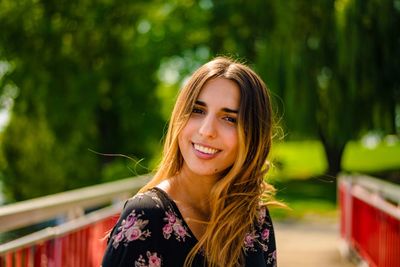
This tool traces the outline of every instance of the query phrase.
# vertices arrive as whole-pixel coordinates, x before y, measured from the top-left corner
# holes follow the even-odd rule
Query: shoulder
[[[165,204],[161,199],[155,190],[150,190],[145,192],[136,194],[136,195],[126,201],[122,214],[129,212],[133,210],[140,210],[146,212],[153,213],[157,213],[161,212],[166,209],[165,208]]]
[[[113,247],[116,249],[122,244],[126,246],[134,241],[147,241],[150,237],[155,238],[154,234],[152,235],[155,229],[161,227],[165,213],[164,204],[154,191],[147,191],[147,192],[138,194],[127,200],[121,213],[120,217],[111,234],[109,242],[111,242]]]
[[[139,193],[133,197],[127,200],[121,213],[119,224],[124,225],[127,220],[136,219],[141,218],[151,220],[158,219],[165,214],[165,204],[159,197],[156,192],[151,190],[143,193]]]
[[[136,195],[126,201],[123,209],[121,213],[120,220],[126,218],[131,217],[134,213],[138,217],[143,217],[149,219],[156,219],[165,214],[168,205],[158,194],[157,190],[150,190],[145,192],[136,194]]]
[[[108,241],[107,247],[103,257],[102,267],[123,266],[133,265],[137,266],[148,266],[144,263],[150,262],[155,263],[151,266],[161,266],[161,237],[160,230],[162,226],[165,215],[164,203],[153,190],[138,194],[126,201],[124,207],[118,220],[111,232]]]

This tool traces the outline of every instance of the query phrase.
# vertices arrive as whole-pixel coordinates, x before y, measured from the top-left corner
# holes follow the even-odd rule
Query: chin
[[[204,169],[205,168],[200,168],[198,169],[192,169],[193,172],[200,176],[215,176],[220,177],[224,175],[228,172],[227,169],[226,169],[222,171],[218,171],[220,170],[215,171],[216,168]]]

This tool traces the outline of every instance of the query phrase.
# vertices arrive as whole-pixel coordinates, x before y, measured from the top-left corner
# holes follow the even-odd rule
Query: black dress
[[[184,220],[177,206],[162,189],[154,188],[146,192],[138,194],[126,202],[122,213],[109,238],[107,248],[102,263],[103,267],[127,266],[142,267],[178,267],[182,266],[188,254],[197,242],[195,237]],[[276,250],[274,233],[272,223],[267,209],[263,208],[253,231],[247,234],[243,240],[245,257],[247,267],[271,267],[276,266]],[[195,259],[192,266],[204,267],[204,257],[199,253]]]

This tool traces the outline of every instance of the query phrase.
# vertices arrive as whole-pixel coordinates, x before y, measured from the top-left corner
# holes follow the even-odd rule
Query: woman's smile
[[[205,154],[212,155],[214,155],[220,151],[220,150],[207,146],[202,145],[194,143],[193,142],[193,146],[195,150]]]

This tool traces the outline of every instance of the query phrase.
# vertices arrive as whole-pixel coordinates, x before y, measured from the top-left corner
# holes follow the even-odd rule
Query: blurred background
[[[318,220],[336,220],[338,213],[336,198],[336,178],[339,173],[347,172],[368,174],[393,183],[400,183],[400,0],[326,0],[322,1],[234,0],[227,1],[155,0],[136,1],[106,0],[95,1],[89,0],[1,0],[0,6],[0,183],[2,204],[10,203],[150,172],[157,165],[162,145],[162,139],[176,94],[191,72],[210,59],[219,55],[227,55],[246,63],[256,70],[265,81],[272,93],[276,123],[274,144],[270,159],[273,165],[267,179],[277,187],[277,198],[288,204],[291,210],[272,210],[277,221]]]

